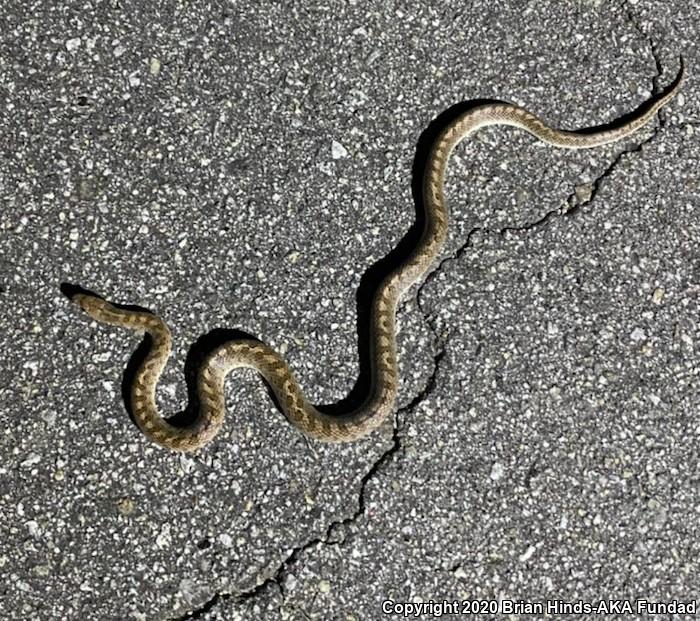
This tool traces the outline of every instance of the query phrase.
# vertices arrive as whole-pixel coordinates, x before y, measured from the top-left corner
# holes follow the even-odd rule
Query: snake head
[[[76,293],[70,298],[72,302],[76,304],[91,317],[98,319],[96,316],[103,312],[112,308],[111,304],[110,304],[101,298],[95,296],[82,293]]]

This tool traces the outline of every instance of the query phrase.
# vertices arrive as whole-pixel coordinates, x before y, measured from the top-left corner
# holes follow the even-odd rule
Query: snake
[[[236,338],[219,345],[206,355],[197,369],[195,384],[198,407],[193,420],[179,427],[160,415],[156,402],[156,388],[171,352],[172,338],[166,322],[151,312],[118,307],[98,295],[83,290],[72,295],[71,300],[97,322],[149,334],[151,344],[135,373],[129,389],[130,409],[136,424],[146,437],[163,447],[180,453],[199,450],[217,435],[225,419],[225,379],[230,372],[239,368],[254,369],[269,386],[282,412],[289,422],[310,438],[330,442],[357,441],[377,428],[395,412],[399,381],[395,323],[398,305],[409,289],[425,278],[442,250],[448,231],[448,213],[445,195],[445,176],[451,154],[456,145],[479,128],[492,125],[505,125],[522,129],[548,145],[569,149],[592,148],[623,139],[645,125],[680,89],[685,73],[682,57],[679,72],[665,92],[627,116],[622,124],[573,131],[554,128],[525,108],[506,102],[492,102],[475,105],[458,115],[438,132],[428,151],[422,178],[424,220],[419,240],[403,260],[383,278],[372,296],[369,315],[369,378],[367,394],[352,411],[338,414],[325,413],[309,402],[289,365],[281,355],[270,346],[253,338]]]

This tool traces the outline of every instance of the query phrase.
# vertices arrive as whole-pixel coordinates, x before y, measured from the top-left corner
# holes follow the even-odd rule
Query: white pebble
[[[525,562],[531,558],[536,550],[536,548],[534,545],[530,545],[524,553],[519,556],[519,561],[521,562]]]
[[[333,139],[331,146],[331,154],[333,159],[335,160],[347,157],[348,153],[347,149],[341,144]]]
[[[633,331],[630,336],[631,340],[635,341],[636,342],[640,342],[646,340],[647,337],[645,331],[638,327],[633,330]]]
[[[501,479],[505,473],[505,469],[503,465],[497,462],[493,464],[490,474],[490,478],[495,481]]]
[[[40,529],[38,523],[34,520],[30,520],[25,523],[25,524],[29,532],[32,537],[36,537],[40,534]]]
[[[65,44],[66,49],[70,52],[72,52],[79,48],[81,44],[81,40],[78,36],[78,38],[75,38],[67,40]]]
[[[169,547],[171,543],[170,524],[164,524],[156,538],[156,545],[161,549]]]
[[[286,577],[284,581],[284,587],[285,591],[289,591],[293,590],[296,586],[297,585],[297,581],[296,577],[292,574],[291,573],[286,575]]]
[[[31,453],[27,458],[27,459],[20,463],[20,467],[30,467],[40,462],[42,457],[35,453]]]

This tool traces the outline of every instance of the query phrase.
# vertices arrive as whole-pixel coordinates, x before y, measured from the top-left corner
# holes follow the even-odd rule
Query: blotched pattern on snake
[[[363,437],[379,426],[394,411],[398,385],[398,370],[395,331],[395,315],[400,299],[412,285],[422,280],[440,252],[447,234],[448,216],[444,191],[444,180],[450,155],[456,144],[480,127],[497,124],[514,126],[525,130],[544,142],[554,146],[572,149],[589,148],[612,142],[628,136],[647,123],[677,92],[683,82],[684,72],[681,61],[681,69],[667,92],[647,108],[614,129],[578,132],[555,129],[527,110],[514,105],[499,103],[476,106],[449,123],[438,136],[430,150],[423,178],[425,223],[420,240],[405,261],[386,276],[374,294],[370,315],[371,380],[369,394],[357,409],[339,417],[321,412],[308,402],[293,373],[283,358],[266,344],[253,340],[231,340],[212,351],[199,367],[196,386],[199,400],[199,414],[188,427],[175,427],[159,414],[156,404],[156,387],[171,350],[171,334],[163,320],[153,314],[121,309],[96,296],[83,293],[73,295],[71,299],[97,321],[148,333],[152,339],[152,345],[136,374],[130,392],[132,414],[142,432],[158,444],[175,451],[193,451],[203,446],[217,434],[225,417],[224,381],[229,372],[240,367],[254,368],[270,386],[287,419],[308,436],[324,441],[351,441]]]

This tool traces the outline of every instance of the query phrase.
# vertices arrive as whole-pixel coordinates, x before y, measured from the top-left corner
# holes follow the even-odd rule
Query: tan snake
[[[225,417],[224,379],[231,370],[241,367],[254,368],[268,383],[287,419],[308,436],[324,441],[351,441],[364,436],[379,426],[394,411],[398,385],[398,370],[395,334],[395,315],[399,301],[409,288],[423,278],[442,248],[447,233],[448,219],[444,190],[446,169],[451,152],[460,141],[480,127],[499,124],[522,128],[540,140],[555,146],[573,149],[594,147],[618,140],[631,134],[648,122],[677,92],[683,82],[684,72],[682,61],[680,71],[666,93],[644,111],[639,112],[619,127],[597,131],[565,131],[550,127],[535,115],[520,107],[504,103],[494,103],[477,106],[458,117],[444,128],[431,147],[423,178],[425,222],[420,240],[405,261],[386,276],[374,294],[370,314],[370,391],[364,402],[352,412],[337,416],[321,412],[308,402],[292,371],[280,355],[264,343],[245,339],[228,341],[212,351],[199,367],[196,383],[199,402],[198,416],[189,426],[176,427],[160,416],[156,403],[156,387],[171,350],[171,334],[163,320],[150,313],[117,308],[101,298],[84,293],[75,294],[70,298],[98,322],[148,332],[152,339],[150,350],[137,371],[130,392],[132,414],[143,433],[161,446],[178,451],[191,451],[201,448],[217,434]]]

